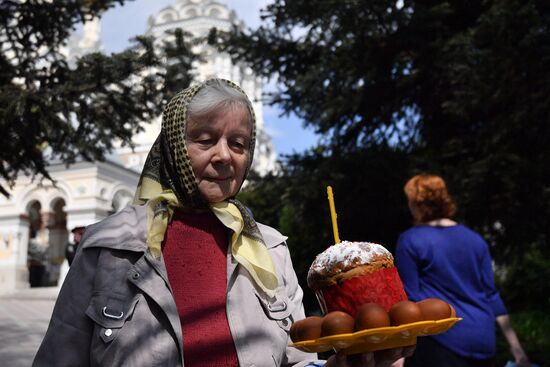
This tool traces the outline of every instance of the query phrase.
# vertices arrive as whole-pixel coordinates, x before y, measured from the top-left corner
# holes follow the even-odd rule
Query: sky
[[[118,52],[128,47],[130,38],[145,33],[148,17],[159,12],[163,8],[175,4],[178,0],[136,0],[127,2],[122,6],[117,6],[107,11],[103,16],[101,23],[101,39],[105,53]],[[278,108],[264,105],[264,128],[271,135],[274,146],[278,156],[284,154],[299,153],[314,145],[318,139],[311,129],[305,129],[301,121],[296,116],[280,117],[281,112]],[[248,27],[255,28],[260,24],[260,9],[269,4],[271,0],[217,0],[236,12],[238,18],[243,21]]]

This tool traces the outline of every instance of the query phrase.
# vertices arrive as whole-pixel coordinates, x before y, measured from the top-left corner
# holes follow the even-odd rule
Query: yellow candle
[[[336,244],[340,243],[337,224],[337,216],[335,208],[333,193],[332,188],[331,186],[327,186],[327,191],[328,197],[331,216],[333,231],[335,243]]]

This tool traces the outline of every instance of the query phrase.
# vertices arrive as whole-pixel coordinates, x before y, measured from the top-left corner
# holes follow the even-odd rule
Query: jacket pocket
[[[130,319],[139,300],[139,296],[129,299],[123,299],[110,295],[97,295],[92,297],[91,301],[85,313],[89,317],[96,323],[96,330],[99,329],[99,336],[105,343],[109,343],[116,339],[123,325]]]
[[[257,292],[256,295],[267,317],[271,320],[275,321],[281,329],[287,332],[289,331],[292,323],[291,316],[293,310],[291,308],[292,304],[288,298],[283,296],[278,295],[273,299],[263,299]]]
[[[287,297],[280,294],[277,294],[275,298],[265,298],[256,292],[256,296],[261,307],[266,316],[263,323],[265,326],[267,335],[271,345],[272,358],[276,366],[280,366],[284,358],[286,347],[289,342],[289,332],[292,322],[291,316],[293,311],[292,306],[293,305]]]

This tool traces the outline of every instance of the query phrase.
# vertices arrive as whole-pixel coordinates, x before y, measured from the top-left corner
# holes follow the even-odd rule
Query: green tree
[[[459,204],[459,219],[478,230],[488,239],[495,261],[509,273],[501,282],[501,291],[513,311],[526,311],[522,325],[536,325],[541,308],[549,308],[549,286],[532,280],[542,274],[529,270],[540,256],[547,265],[550,255],[548,219],[550,215],[550,152],[548,143],[550,136],[550,2],[542,0],[494,0],[472,1],[436,0],[297,0],[293,1],[275,0],[264,11],[264,24],[256,30],[236,30],[228,34],[212,31],[209,40],[238,60],[248,62],[258,74],[276,79],[280,88],[268,96],[271,103],[279,105],[285,112],[295,114],[322,136],[323,158],[313,159],[309,153],[292,159],[282,182],[288,186],[286,204],[281,207],[280,227],[291,229],[286,233],[304,240],[291,245],[294,252],[306,251],[309,257],[315,249],[303,250],[301,246],[322,246],[329,239],[318,221],[323,209],[303,211],[308,204],[322,199],[325,184],[369,185],[354,175],[357,169],[367,178],[393,173],[386,166],[396,165],[391,154],[405,154],[394,177],[399,183],[371,186],[379,196],[389,198],[390,211],[397,218],[403,218],[402,185],[411,174],[425,171],[443,174]],[[353,210],[366,203],[348,187],[337,198],[337,203],[348,200],[347,205],[338,204],[340,218],[351,218]],[[538,342],[527,348],[530,354],[542,356],[535,361],[549,360],[548,352],[537,348]],[[399,228],[383,226],[384,236],[396,239]],[[379,240],[374,227],[360,239]],[[346,164],[363,154],[362,165]],[[367,155],[381,148],[389,148],[382,155]],[[363,226],[380,218],[364,218]],[[520,334],[522,340],[535,340],[530,335]],[[354,219],[340,220],[361,227]],[[380,159],[380,165],[372,165],[369,159]],[[336,171],[345,179],[338,181],[333,175]],[[382,225],[393,215],[385,213]],[[528,290],[527,298],[518,289]],[[343,233],[353,233],[354,229],[345,229]]]
[[[280,89],[269,96],[271,102],[296,115],[322,135],[334,155],[388,142],[397,149],[408,151],[413,159],[410,173],[421,170],[440,172],[448,178],[459,199],[461,218],[497,241],[501,251],[494,252],[500,263],[522,254],[523,245],[547,239],[550,230],[546,223],[550,210],[550,166],[542,163],[549,159],[550,120],[550,3],[540,0],[433,1],[429,0],[331,0],[291,1],[276,0],[264,10],[264,25],[255,30],[235,30],[229,35],[212,31],[210,41],[240,60],[250,63],[256,72],[277,79]]]
[[[19,174],[39,175],[48,178],[47,165],[50,160],[60,160],[68,164],[79,158],[101,161],[117,139],[124,145],[131,145],[131,137],[141,129],[141,124],[160,114],[165,100],[175,89],[187,86],[191,79],[189,74],[191,63],[198,58],[191,51],[186,35],[177,30],[174,42],[158,48],[154,47],[153,40],[142,37],[135,38],[133,47],[123,52],[110,55],[92,53],[79,58],[74,65],[68,62],[62,52],[62,48],[78,24],[97,17],[117,3],[122,5],[125,0],[85,0],[53,1],[31,0],[25,1],[7,0],[0,2],[0,130],[0,177],[11,187]],[[174,61],[164,69],[160,59],[165,56]],[[9,188],[0,185],[0,192],[7,196]]]

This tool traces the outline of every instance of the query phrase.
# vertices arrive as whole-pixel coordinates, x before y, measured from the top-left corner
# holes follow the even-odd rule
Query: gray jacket
[[[146,251],[145,206],[131,206],[87,228],[78,253],[61,289],[47,332],[34,360],[33,366],[149,366],[183,366],[184,354],[180,321],[168,280],[163,259],[157,260]],[[228,250],[227,263],[227,315],[240,366],[303,366],[316,360],[316,355],[304,353],[287,346],[290,342],[288,332],[293,321],[303,318],[302,291],[298,285],[284,237],[273,228],[258,224],[278,272],[279,287],[274,298],[270,298],[255,287],[247,271],[236,263]]]

